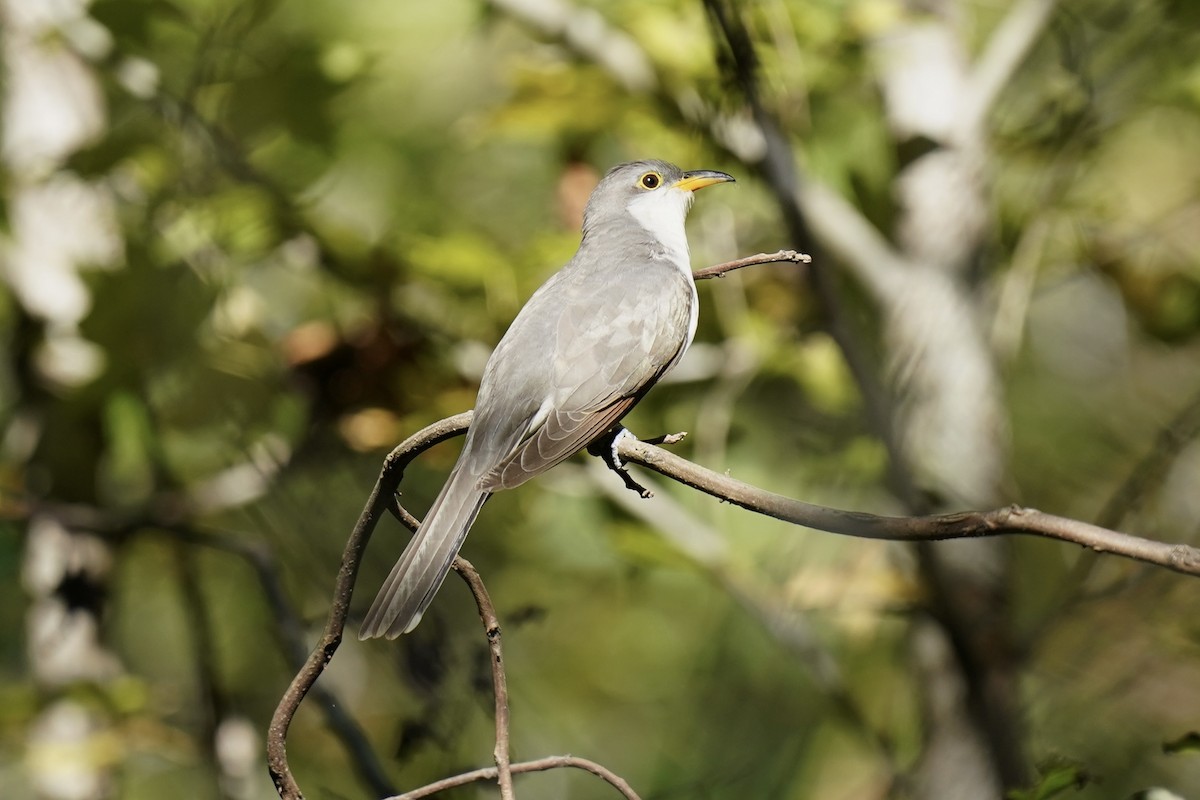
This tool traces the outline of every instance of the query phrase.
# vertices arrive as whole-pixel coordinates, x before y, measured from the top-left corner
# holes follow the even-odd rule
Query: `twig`
[[[628,800],[641,800],[625,780],[600,764],[584,758],[563,754],[510,765],[513,775],[569,767],[580,769],[591,773],[603,779],[619,792]],[[442,791],[479,781],[496,779],[498,771],[494,766],[456,775],[403,794],[388,798],[383,800],[415,800],[435,794]]]
[[[750,266],[773,263],[787,262],[809,264],[812,260],[811,256],[794,250],[782,250],[769,254],[762,253],[693,271],[693,280],[699,280],[722,277],[728,272]]]
[[[475,601],[489,644],[494,689],[496,740],[494,751],[497,778],[499,783],[502,800],[514,800],[514,795],[509,750],[509,739],[510,713],[501,642],[501,630],[495,609],[482,579],[472,564],[458,555],[451,566],[469,586]]]

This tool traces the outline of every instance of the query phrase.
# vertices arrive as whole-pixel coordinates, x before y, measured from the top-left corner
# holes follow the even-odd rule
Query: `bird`
[[[572,259],[530,296],[488,359],[484,369],[474,411],[461,454],[436,499],[381,588],[360,625],[359,638],[395,638],[414,629],[433,600],[484,503],[494,492],[513,488],[542,473],[611,432],[649,389],[680,361],[696,334],[698,303],[684,224],[696,190],[735,179],[727,173],[709,169],[686,171],[663,160],[644,160],[616,165],[600,181],[585,204],[580,245]]]

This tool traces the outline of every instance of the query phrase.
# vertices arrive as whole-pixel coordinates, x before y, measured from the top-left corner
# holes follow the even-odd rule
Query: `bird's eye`
[[[640,184],[643,188],[650,190],[658,188],[663,180],[657,172],[648,172],[641,177]]]

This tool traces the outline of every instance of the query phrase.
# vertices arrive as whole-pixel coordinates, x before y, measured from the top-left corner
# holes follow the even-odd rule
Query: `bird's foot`
[[[626,487],[645,499],[652,497],[654,493],[636,481],[630,474],[626,465],[619,456],[619,447],[622,439],[628,438],[637,441],[637,437],[622,426],[614,429],[610,434],[595,441],[588,448],[588,452],[601,458],[608,467],[619,475]],[[672,445],[681,441],[688,434],[684,431],[676,433],[667,434],[644,440],[647,444],[658,445]]]
[[[621,440],[625,438],[636,440],[636,436],[622,426],[614,429],[607,435],[593,442],[587,449],[590,454],[600,457],[608,467],[620,476],[626,488],[636,492],[643,499],[653,497],[653,493],[635,480],[629,473],[626,465],[621,459],[618,452]]]

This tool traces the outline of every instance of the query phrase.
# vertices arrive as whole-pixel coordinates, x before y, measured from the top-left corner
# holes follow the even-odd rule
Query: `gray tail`
[[[377,595],[360,628],[359,639],[382,637],[393,639],[415,628],[440,587],[472,524],[489,494],[476,488],[478,477],[457,466]]]

